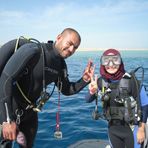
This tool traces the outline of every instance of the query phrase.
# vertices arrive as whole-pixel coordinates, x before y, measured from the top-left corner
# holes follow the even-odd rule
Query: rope
[[[56,114],[56,129],[59,130],[60,128],[60,122],[59,124],[60,120],[60,100],[61,96],[60,98],[61,95],[60,95],[62,87],[62,81],[61,83],[60,78],[58,78],[58,112]]]

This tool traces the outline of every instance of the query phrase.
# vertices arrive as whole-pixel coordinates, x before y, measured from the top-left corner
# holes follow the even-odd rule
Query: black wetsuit
[[[134,148],[134,138],[133,133],[129,125],[130,124],[126,122],[122,116],[124,116],[124,111],[120,112],[120,111],[116,109],[116,111],[114,110],[114,112],[111,113],[111,107],[116,108],[124,106],[114,100],[116,99],[114,98],[120,98],[119,90],[118,86],[120,82],[121,81],[109,81],[111,82],[107,82],[108,87],[105,88],[110,88],[111,92],[108,93],[109,98],[108,101],[104,101],[103,104],[103,105],[105,109],[103,112],[108,121],[108,132],[110,141],[113,148]],[[130,82],[130,86],[128,90],[129,91],[129,95],[134,97],[135,99],[137,96],[135,80],[134,82],[133,79]],[[89,92],[86,96],[86,101],[89,103],[96,99],[97,95],[91,95]],[[99,91],[102,90],[102,79],[101,76],[98,80]]]
[[[70,82],[68,78],[67,67],[64,59],[59,55],[54,47],[54,42],[45,43],[41,43],[44,50],[45,58],[45,68],[43,65],[43,54],[40,45],[26,40],[21,39],[18,46],[18,50],[14,53],[14,49],[16,44],[16,40],[13,40],[7,43],[0,48],[0,89],[0,125],[6,120],[6,109],[4,103],[6,102],[8,106],[9,115],[12,121],[16,121],[16,115],[15,113],[17,109],[23,109],[23,116],[21,117],[21,121],[19,127],[20,131],[24,133],[27,139],[27,144],[28,142],[27,148],[31,148],[37,131],[38,124],[38,120],[37,113],[30,109],[26,110],[26,108],[29,104],[24,98],[19,90],[16,85],[16,81],[20,85],[21,89],[28,99],[34,104],[35,104],[37,100],[40,96],[40,94],[43,88],[42,82],[43,80],[43,66],[45,73],[45,78],[46,86],[54,81],[56,86],[59,78],[60,78],[62,83],[62,87],[61,92],[65,95],[71,95],[77,93],[84,88],[88,84],[81,79],[76,82]]]

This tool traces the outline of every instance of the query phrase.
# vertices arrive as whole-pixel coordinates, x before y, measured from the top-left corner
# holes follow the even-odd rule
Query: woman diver
[[[142,111],[143,116],[141,115],[141,96],[143,97],[142,99],[145,100],[147,99],[145,95],[145,91],[143,87],[141,88],[138,82],[138,81],[133,73],[128,73],[125,71],[123,62],[120,53],[115,49],[109,49],[105,51],[101,57],[100,64],[101,62],[100,69],[100,73],[101,77],[97,78],[97,76],[96,75],[94,80],[94,73],[91,77],[91,82],[89,85],[89,92],[86,97],[86,100],[88,103],[97,100],[98,96],[100,96],[103,106],[103,115],[108,121],[108,131],[109,139],[113,148],[134,148],[134,143],[141,143],[140,144],[144,141],[145,135],[144,133],[145,123],[148,112],[143,110]],[[135,142],[134,142],[134,138],[132,128],[131,130],[131,125],[135,125],[136,123],[141,133],[136,132],[137,136]],[[148,109],[148,101],[147,102],[147,107],[144,107]]]

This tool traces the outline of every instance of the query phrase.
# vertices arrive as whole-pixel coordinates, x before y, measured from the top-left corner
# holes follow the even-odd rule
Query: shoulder
[[[42,46],[46,49],[50,51],[51,50],[53,50],[53,43],[55,42],[51,41],[46,42],[48,43],[41,43]]]
[[[17,52],[20,52],[26,54],[27,52],[28,56],[30,53],[30,55],[35,54],[39,54],[43,51],[42,50],[40,45],[36,43],[30,42],[31,43],[27,43],[23,45],[17,49]]]

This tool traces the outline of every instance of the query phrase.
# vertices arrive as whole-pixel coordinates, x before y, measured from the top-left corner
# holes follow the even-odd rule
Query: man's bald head
[[[80,35],[75,29],[71,28],[66,28],[62,31],[61,35],[64,35],[68,33],[71,34],[72,33],[76,34],[79,39],[79,42],[81,42],[81,38]]]
[[[71,28],[67,28],[63,30],[61,34],[58,35],[55,43],[55,47],[59,53],[63,58],[66,58],[72,55],[73,53],[74,55],[74,53],[79,46],[81,41],[81,38],[79,34],[75,29]]]

